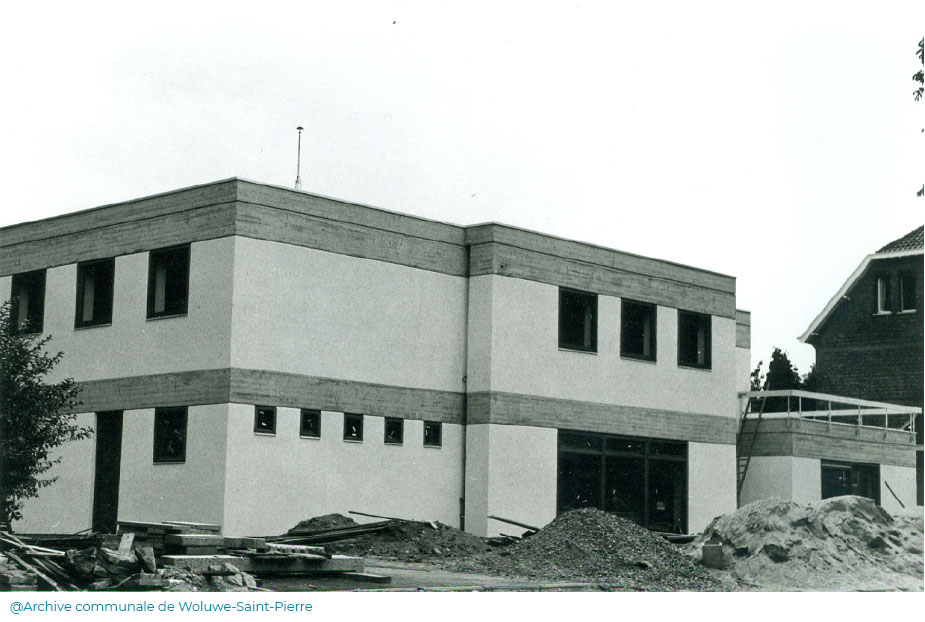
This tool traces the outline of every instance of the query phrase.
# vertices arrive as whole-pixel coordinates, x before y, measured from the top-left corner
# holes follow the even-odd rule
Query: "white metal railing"
[[[786,418],[809,419],[819,421],[825,421],[831,425],[846,425],[878,429],[888,429],[915,433],[915,416],[922,413],[921,408],[799,390],[772,390],[739,392],[741,418],[746,415],[749,402],[753,399],[780,398],[780,403],[787,402],[784,410],[769,410],[765,406],[762,417],[777,419]],[[811,400],[814,405],[825,403],[825,408],[804,409],[804,400]],[[883,425],[871,425],[865,422],[865,417],[869,421],[871,417],[883,417]],[[768,399],[765,403],[775,404],[776,400]],[[844,407],[833,408],[833,404]],[[895,425],[890,426],[891,420]]]

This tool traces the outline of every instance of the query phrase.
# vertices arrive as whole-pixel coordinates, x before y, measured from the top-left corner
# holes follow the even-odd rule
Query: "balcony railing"
[[[916,415],[923,413],[921,408],[799,390],[772,390],[739,392],[740,414],[743,418],[749,413],[756,413],[763,409],[762,417],[772,419],[808,419],[827,422],[832,425],[844,425],[905,431],[915,433]]]

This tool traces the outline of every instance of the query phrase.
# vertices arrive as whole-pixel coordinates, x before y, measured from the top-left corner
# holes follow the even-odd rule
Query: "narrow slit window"
[[[403,420],[399,418],[385,418],[384,439],[385,444],[401,445],[403,442]]]
[[[344,416],[344,435],[343,437],[345,441],[363,441],[363,414],[352,414],[346,413]]]
[[[643,360],[656,361],[656,306],[649,304],[625,300],[622,302],[621,321],[621,356]]]
[[[591,352],[597,352],[597,295],[595,294],[560,288],[559,299],[559,348]]]
[[[13,275],[12,279],[11,300],[11,307],[10,311],[13,329],[16,333],[42,333],[43,327],[46,271],[43,269],[35,271]]]
[[[876,313],[881,314],[890,313],[892,309],[891,304],[891,300],[890,277],[887,275],[882,275],[877,278],[877,286],[876,296],[877,304]]]
[[[170,408],[156,408],[154,426],[154,447],[153,458],[155,463],[185,463],[186,452],[188,412],[186,407],[172,407]]]
[[[424,421],[424,432],[423,445],[426,447],[442,447],[442,423],[438,422]]]
[[[260,434],[276,434],[276,408],[269,406],[255,406],[254,432]]]
[[[112,320],[114,281],[114,259],[107,259],[98,261],[79,263],[77,270],[77,295],[75,319],[76,328],[110,324]]]
[[[711,315],[682,311],[678,310],[678,365],[706,369],[711,368]]]
[[[321,414],[320,410],[312,409],[301,409],[300,416],[300,436],[311,438],[321,438]]]
[[[149,259],[148,318],[152,318],[176,315],[182,315],[188,313],[188,289],[190,258],[190,245],[184,245],[176,247],[151,251]]]

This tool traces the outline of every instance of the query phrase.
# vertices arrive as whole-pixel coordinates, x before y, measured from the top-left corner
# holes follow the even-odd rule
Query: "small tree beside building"
[[[52,337],[28,332],[28,327],[18,327],[11,321],[10,302],[0,305],[0,527],[10,531],[13,521],[20,519],[24,500],[37,496],[40,489],[51,485],[58,478],[43,476],[61,459],[49,457],[51,451],[65,442],[89,438],[92,430],[77,425],[74,410],[80,403],[77,398],[81,388],[70,378],[57,383],[46,383],[45,378],[60,361],[64,353],[49,354],[44,350]]]

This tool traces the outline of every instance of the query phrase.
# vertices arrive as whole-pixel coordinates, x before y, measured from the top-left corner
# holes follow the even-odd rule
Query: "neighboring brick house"
[[[816,390],[852,397],[918,407],[923,405],[923,228],[919,227],[865,258],[800,338],[802,342],[811,344],[816,349],[816,367],[820,384]],[[922,416],[918,415],[916,424],[917,462],[917,504],[923,505],[922,475]]]

